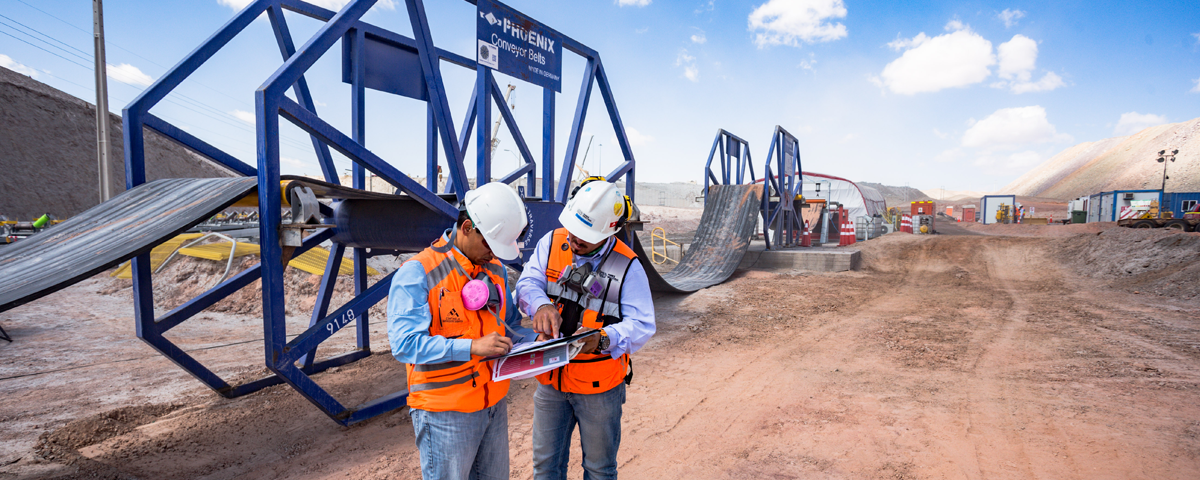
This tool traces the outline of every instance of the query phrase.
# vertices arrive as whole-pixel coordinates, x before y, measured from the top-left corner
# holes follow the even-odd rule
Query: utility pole
[[[105,48],[103,24],[103,13],[102,0],[93,0],[94,20],[94,45],[96,96],[97,150],[98,159],[99,203],[103,203],[112,197],[110,174],[109,121],[107,91]]]
[[[1175,156],[1179,151],[1178,149],[1174,149],[1169,153],[1165,150],[1160,150],[1157,162],[1163,163],[1164,167],[1162,181],[1161,191],[1165,194],[1165,181],[1169,178],[1166,173],[1168,161],[1173,163],[1175,160]]]

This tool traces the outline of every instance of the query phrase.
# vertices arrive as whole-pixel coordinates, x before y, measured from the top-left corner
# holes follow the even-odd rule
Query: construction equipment
[[[1014,218],[1013,211],[1013,206],[1001,202],[996,210],[995,217],[996,223],[1005,224],[1012,223],[1012,219]]]
[[[10,244],[29,237],[61,222],[48,214],[44,214],[31,222],[10,221],[0,216],[0,245],[6,244]]]
[[[1187,232],[1196,231],[1200,226],[1200,204],[1193,204],[1194,211],[1188,212],[1181,212],[1181,218],[1175,218],[1174,212],[1166,211],[1161,211],[1158,200],[1132,200],[1130,206],[1121,208],[1120,217],[1117,222],[1118,226],[1130,228],[1170,228]]]
[[[387,295],[391,275],[369,283],[367,257],[419,251],[455,222],[458,203],[472,186],[497,181],[510,184],[522,178],[533,188],[538,167],[510,109],[491,106],[504,100],[492,69],[543,87],[543,118],[553,119],[561,86],[561,56],[569,52],[583,59],[582,86],[578,96],[567,100],[575,112],[565,149],[555,147],[555,122],[542,122],[541,196],[525,199],[530,221],[521,256],[528,257],[539,238],[552,229],[569,193],[588,106],[595,88],[612,125],[622,160],[606,177],[624,183],[627,195],[634,196],[636,162],[599,52],[493,0],[470,0],[477,12],[469,21],[485,33],[484,13],[551,40],[537,47],[545,75],[535,75],[510,51],[498,51],[507,61],[490,67],[435,45],[423,0],[405,0],[412,38],[361,21],[376,0],[350,0],[338,13],[302,0],[252,0],[202,44],[140,94],[122,113],[127,191],[57,226],[64,235],[36,236],[0,251],[0,311],[25,303],[132,258],[134,312],[138,337],[216,392],[233,398],[284,382],[341,425],[352,424],[406,405],[406,389],[354,406],[345,406],[309,376],[371,355],[367,311]],[[252,166],[149,112],[253,23],[264,15],[271,25],[283,62],[253,93],[256,106],[256,162]],[[246,198],[258,213],[261,261],[165,314],[155,314],[150,250]],[[270,376],[233,386],[173,343],[164,333],[261,278],[265,357]],[[415,175],[400,170],[366,147],[367,88],[427,103],[426,170]],[[152,129],[243,176],[234,178],[146,180],[144,128]],[[287,262],[327,240],[332,244],[308,328],[293,338],[286,329],[284,275]],[[351,131],[348,136],[319,114],[304,76],[330,51],[342,53],[341,77],[350,87]],[[309,135],[325,182],[280,175],[280,121],[290,122]],[[491,148],[475,148],[474,179],[467,177],[467,147],[473,136],[477,145],[491,145],[493,111],[500,113],[523,163],[511,172],[493,177]],[[467,68],[477,76],[461,129],[454,124],[441,69]],[[316,361],[318,345],[348,326],[357,334],[357,348],[348,353]],[[354,267],[354,298],[334,310],[330,303],[343,257],[349,253]],[[310,38],[294,41],[284,10],[322,23]],[[336,150],[352,162],[351,186],[341,186],[330,149]],[[366,191],[367,172],[397,187],[396,196]],[[445,191],[438,187],[439,147],[449,168]],[[303,215],[284,222],[284,207],[300,207]],[[423,173],[425,185],[412,180]]]
[[[913,233],[918,234],[933,234],[937,233],[935,227],[935,217],[932,215],[916,215],[912,217],[913,227]]]

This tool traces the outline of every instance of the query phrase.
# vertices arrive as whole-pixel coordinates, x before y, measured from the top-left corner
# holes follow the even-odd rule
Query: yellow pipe
[[[257,188],[236,202],[230,207],[259,207]],[[282,207],[290,207],[290,202],[288,201],[287,194],[288,186],[293,180],[280,180],[281,204]]]

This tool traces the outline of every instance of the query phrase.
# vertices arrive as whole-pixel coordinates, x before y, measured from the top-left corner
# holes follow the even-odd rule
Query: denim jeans
[[[534,478],[538,480],[565,480],[567,472],[572,433],[578,423],[583,456],[584,480],[605,480],[617,478],[617,454],[620,442],[622,408],[626,398],[626,385],[622,383],[609,391],[597,394],[563,393],[548,385],[539,385],[534,396],[533,444]]]
[[[495,405],[480,411],[469,413],[449,411],[438,412],[410,409],[417,445],[419,449],[422,475],[425,480],[508,480],[510,473],[507,410],[507,400],[503,399]]]

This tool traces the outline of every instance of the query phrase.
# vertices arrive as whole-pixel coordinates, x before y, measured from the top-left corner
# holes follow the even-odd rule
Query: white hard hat
[[[513,260],[519,256],[519,246],[516,241],[524,235],[528,222],[524,203],[515,191],[507,185],[499,182],[492,182],[467,192],[464,196],[464,207],[477,230],[481,233],[494,254],[502,260]]]
[[[622,220],[628,212],[625,198],[613,183],[597,180],[595,181],[585,181],[570,199],[559,216],[559,221],[571,234],[588,243],[598,243],[615,234],[622,224]]]

